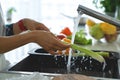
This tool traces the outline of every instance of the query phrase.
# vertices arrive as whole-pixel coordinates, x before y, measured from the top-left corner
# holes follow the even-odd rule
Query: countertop
[[[16,79],[21,77],[30,76],[36,73],[37,72],[8,72],[4,71],[6,72],[3,71],[1,72],[0,73],[0,80],[13,80],[11,79],[15,80],[16,77]],[[39,73],[42,74],[44,76],[48,77],[50,79],[48,80],[52,80],[53,77],[58,75],[62,75],[60,74],[55,74],[43,73]],[[93,77],[94,79],[99,80],[120,80],[120,79],[116,79],[106,78],[97,77]],[[90,75],[89,77],[91,77]],[[37,80],[39,80],[38,78]]]

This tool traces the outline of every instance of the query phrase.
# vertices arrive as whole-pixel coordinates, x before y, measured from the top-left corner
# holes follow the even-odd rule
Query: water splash
[[[80,11],[78,15],[75,19],[74,17],[74,24],[72,36],[71,44],[75,43],[74,42],[76,32],[77,32],[79,21],[83,13],[81,12]],[[69,52],[68,61],[67,68],[68,74],[70,72],[71,62],[72,53],[72,49],[70,49]]]
[[[105,69],[107,64],[105,60],[103,63],[103,72]]]

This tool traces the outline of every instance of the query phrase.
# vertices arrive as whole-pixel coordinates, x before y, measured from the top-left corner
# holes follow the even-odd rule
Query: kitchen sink
[[[63,74],[67,74],[68,72],[67,68],[68,56],[62,55],[52,55],[45,51],[44,49],[40,48],[39,49],[35,49],[29,52],[29,56],[24,59],[15,65],[10,68],[9,71],[19,71],[36,72],[48,73]],[[83,74],[85,75],[99,77],[107,78],[111,78],[120,79],[119,74],[119,68],[118,63],[119,57],[119,53],[111,51],[106,51],[109,52],[110,57],[104,57],[105,59],[105,63],[101,63],[88,56],[73,56],[71,59],[71,69],[69,73]],[[98,51],[99,53],[98,49],[96,52]]]

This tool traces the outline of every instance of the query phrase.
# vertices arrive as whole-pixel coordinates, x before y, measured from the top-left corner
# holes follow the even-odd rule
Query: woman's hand
[[[66,44],[65,44],[62,42],[54,35],[50,32],[42,30],[35,30],[37,31],[33,31],[34,41],[35,42],[41,46],[47,51],[53,54],[54,53],[58,50],[65,50],[65,49],[70,47],[70,45]]]
[[[27,19],[24,19],[22,20],[24,25],[26,28],[26,29],[31,30],[42,30],[49,31],[49,29],[43,24],[33,20],[29,19],[25,18]]]
[[[54,53],[58,50],[65,50],[65,49],[70,47],[70,45],[65,44],[58,39],[55,35],[51,33],[47,27],[43,24],[30,19],[22,19],[22,21],[26,29],[26,30],[30,30],[30,32],[28,32],[28,35],[33,35],[31,36],[32,42],[34,42],[38,44],[42,47],[47,51],[48,51],[48,52],[53,54]],[[18,23],[15,23],[13,26],[13,28],[14,34],[18,34],[22,32],[19,27]],[[28,39],[27,41],[29,41]]]
[[[63,50],[70,47],[70,45],[65,44],[62,42],[57,38],[56,39],[56,35],[55,37],[51,32],[43,30],[32,30],[34,31],[30,31],[22,34],[18,34],[13,36],[7,37],[0,37],[0,42],[1,40],[0,47],[0,53],[2,53],[12,50],[16,48],[32,42],[36,43],[42,47],[47,51],[52,54],[58,50]]]
[[[22,25],[24,26],[26,30],[32,30],[30,31],[35,30],[41,30],[50,31],[45,25],[36,21],[30,19],[24,18],[26,19],[22,19]],[[13,33],[16,34],[20,34],[18,33],[24,32],[20,29],[19,20],[18,22],[13,24]]]

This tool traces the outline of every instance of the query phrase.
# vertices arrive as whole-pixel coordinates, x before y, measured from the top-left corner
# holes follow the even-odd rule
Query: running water
[[[81,12],[80,11],[78,15],[74,20],[74,24],[72,36],[71,44],[75,43],[74,42],[76,32],[77,32],[79,21],[83,13]],[[67,65],[67,69],[68,73],[70,72],[71,62],[72,53],[72,49],[70,49],[69,52],[68,61]]]
[[[107,64],[105,60],[103,63],[103,67],[102,70],[104,71],[106,67]]]

